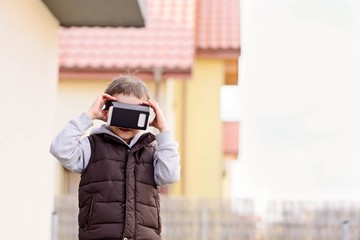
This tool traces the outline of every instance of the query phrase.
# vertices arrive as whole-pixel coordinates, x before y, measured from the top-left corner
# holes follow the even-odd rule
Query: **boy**
[[[168,129],[166,120],[157,102],[149,99],[149,92],[144,82],[133,76],[122,76],[113,81],[107,88],[95,101],[88,111],[67,123],[65,127],[53,140],[50,151],[61,163],[65,167],[70,170],[81,174],[79,189],[79,212],[78,219],[80,240],[110,239],[135,240],[154,240],[161,239],[160,202],[158,191],[158,186],[178,182],[180,175],[179,154],[177,149],[178,145],[171,137]],[[104,109],[105,102],[113,100],[129,104],[140,104],[149,106],[154,110],[155,118],[149,125],[156,127],[160,132],[156,137],[150,133],[145,133],[139,130],[103,125],[99,128],[93,129],[89,137],[82,137],[87,129],[91,127],[94,119],[107,121],[108,110]],[[156,139],[157,146],[153,143]]]

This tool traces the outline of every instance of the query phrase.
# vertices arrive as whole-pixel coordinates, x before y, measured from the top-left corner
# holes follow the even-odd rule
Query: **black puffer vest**
[[[156,139],[151,133],[145,133],[131,149],[118,139],[107,134],[97,134],[89,136],[91,148],[91,158],[89,164],[82,174],[79,189],[79,213],[78,217],[79,225],[79,240],[102,240],[106,239],[117,240],[160,240],[161,226],[159,213],[160,209],[160,205],[158,189],[154,179],[154,171],[153,162],[154,146],[150,144]]]

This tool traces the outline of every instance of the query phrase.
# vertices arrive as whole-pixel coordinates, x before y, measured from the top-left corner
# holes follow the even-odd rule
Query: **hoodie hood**
[[[112,132],[106,124],[102,124],[100,127],[92,129],[91,134],[103,134],[105,133],[114,137],[118,139],[131,148],[145,132],[143,131],[141,131],[133,137],[133,138],[128,145],[121,137],[120,137]]]

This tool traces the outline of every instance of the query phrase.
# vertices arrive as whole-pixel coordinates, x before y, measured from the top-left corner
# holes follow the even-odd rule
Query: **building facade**
[[[182,173],[180,182],[162,190],[170,194],[205,197],[219,197],[227,195],[227,172],[223,161],[225,157],[224,147],[223,124],[220,117],[220,88],[224,85],[236,85],[238,78],[238,59],[240,55],[239,10],[239,1],[189,0],[174,1],[158,0],[149,0],[147,26],[141,29],[127,28],[62,28],[60,34],[60,69],[57,125],[61,127],[66,121],[86,110],[95,99],[118,74],[136,71],[136,75],[145,80],[149,86],[154,98],[158,100],[170,124],[174,135],[180,146]],[[60,167],[58,171],[61,177],[58,185],[58,194],[75,193],[79,176],[70,173]]]

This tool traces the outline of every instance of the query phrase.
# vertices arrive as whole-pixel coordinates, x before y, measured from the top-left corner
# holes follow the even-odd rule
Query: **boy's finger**
[[[154,109],[155,110],[157,110],[157,107],[149,101],[143,101],[142,104],[146,105]]]
[[[141,104],[149,106],[152,105],[148,102],[150,101],[142,101]]]
[[[152,108],[155,110],[159,110],[160,108],[158,103],[154,100],[149,100],[149,104],[150,103]]]
[[[114,100],[118,100],[116,98],[108,94],[104,93],[102,95],[103,100],[104,99],[109,100],[109,99]]]
[[[149,101],[155,104],[159,104],[158,103],[157,101],[153,99],[149,99]]]

